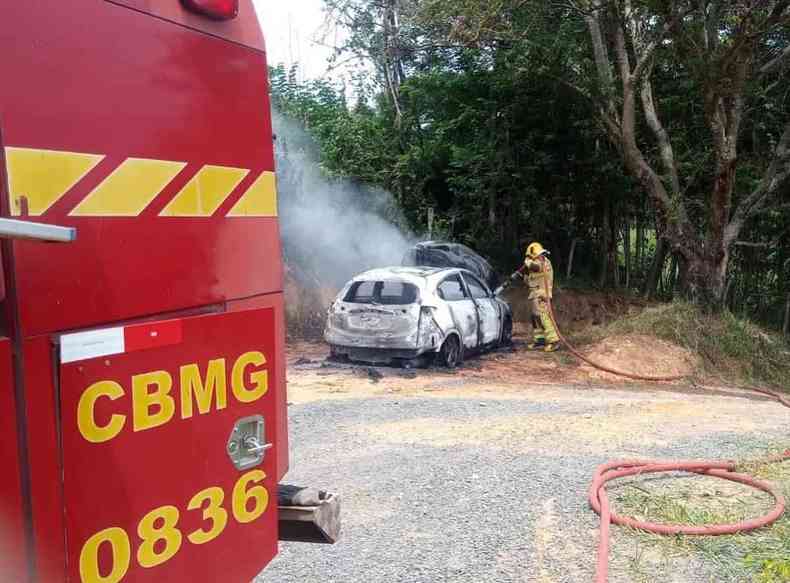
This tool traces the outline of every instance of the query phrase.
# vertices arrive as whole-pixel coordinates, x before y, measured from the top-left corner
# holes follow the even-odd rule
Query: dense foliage
[[[622,287],[665,297],[688,291],[692,258],[718,265],[726,274],[721,301],[734,310],[781,328],[790,296],[790,161],[780,157],[784,127],[790,137],[790,2],[570,2],[410,0],[325,0],[330,15],[349,32],[337,58],[354,57],[366,65],[348,87],[324,79],[298,83],[294,71],[278,66],[270,70],[274,103],[279,110],[302,123],[319,143],[324,170],[391,190],[414,231],[459,240],[483,251],[504,272],[518,265],[526,243],[538,239],[552,250],[557,272],[585,284]],[[614,53],[618,29],[628,31],[625,48],[633,73],[648,85],[667,141],[659,139],[648,110],[635,109],[633,145],[620,140],[628,113],[623,92],[602,85],[601,68],[589,33],[591,14],[598,18],[603,47]],[[705,100],[721,99],[722,116],[735,98],[742,100],[733,148],[737,156],[723,165]],[[723,229],[738,218],[739,206],[760,188],[768,171],[776,165],[769,197],[750,207],[737,233],[722,252]],[[740,42],[750,42],[751,52],[738,52],[735,61],[750,58],[739,98],[731,87],[740,78],[718,61]],[[715,26],[716,51],[694,51],[704,26]],[[655,181],[626,152],[632,145]],[[710,86],[724,96],[712,98],[704,91]],[[667,164],[666,144],[672,148],[672,166]],[[617,85],[617,67],[612,65],[613,88]],[[733,180],[722,189],[722,177]]]

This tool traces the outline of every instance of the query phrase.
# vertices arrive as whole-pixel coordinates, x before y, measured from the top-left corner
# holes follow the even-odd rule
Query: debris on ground
[[[375,368],[373,367],[364,367],[360,368],[358,367],[353,369],[355,375],[368,378],[372,383],[377,383],[384,378],[384,374]]]
[[[376,383],[384,377],[384,376],[381,372],[374,368],[368,368],[367,371],[368,376],[372,382]]]
[[[551,354],[528,350],[529,328],[522,324],[516,324],[513,346],[478,355],[469,355],[463,364],[453,369],[436,366],[420,368],[369,367],[329,360],[329,348],[321,342],[299,342],[288,347],[288,353],[294,355],[294,359],[289,361],[290,366],[297,367],[307,359],[321,371],[318,376],[351,375],[362,378],[367,378],[375,384],[382,382],[407,390],[414,388],[420,391],[427,390],[426,381],[436,380],[445,383],[472,384],[480,382],[497,383],[505,390],[517,390],[526,384],[584,384],[619,381],[619,377],[601,372],[587,365],[582,365],[574,356],[563,350]],[[585,352],[594,359],[617,368],[644,374],[685,374],[693,372],[696,365],[691,353],[668,342],[635,335],[627,335],[622,337],[605,339],[585,348]],[[300,370],[311,368],[305,364]],[[393,371],[385,375],[382,371]],[[308,355],[296,358],[298,354]]]

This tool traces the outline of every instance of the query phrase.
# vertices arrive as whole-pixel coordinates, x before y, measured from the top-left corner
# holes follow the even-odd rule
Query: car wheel
[[[346,363],[350,360],[347,354],[341,352],[334,346],[330,344],[330,355],[329,360],[340,363]]]
[[[500,345],[507,346],[512,344],[513,327],[513,323],[511,318],[507,318],[503,324],[503,328]]]
[[[463,351],[462,346],[457,336],[453,335],[449,335],[442,345],[439,354],[440,363],[447,368],[454,368],[463,361]]]

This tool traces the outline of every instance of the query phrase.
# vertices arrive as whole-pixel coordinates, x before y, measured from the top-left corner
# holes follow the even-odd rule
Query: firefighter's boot
[[[545,352],[553,352],[558,350],[559,348],[559,342],[551,342],[544,345],[543,350]]]
[[[532,350],[545,349],[546,343],[545,338],[536,338],[535,340],[527,345],[527,349]]]

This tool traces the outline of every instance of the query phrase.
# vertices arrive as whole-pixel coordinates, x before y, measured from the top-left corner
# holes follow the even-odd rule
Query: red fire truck
[[[0,335],[0,582],[108,582],[249,581],[275,556],[279,537],[311,540],[310,529],[329,512],[336,527],[337,499],[322,494],[304,508],[278,500],[278,485],[288,469],[282,276],[265,48],[251,0],[28,0],[4,3],[0,24],[0,223],[2,261]]]

